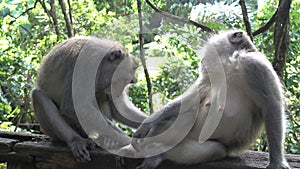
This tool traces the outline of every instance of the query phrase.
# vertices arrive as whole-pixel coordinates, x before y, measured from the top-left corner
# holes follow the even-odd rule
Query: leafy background
[[[48,1],[18,0],[0,0],[0,85],[0,130],[7,131],[23,131],[41,133],[34,116],[30,100],[30,92],[34,86],[36,71],[41,59],[57,44],[68,38],[67,31],[63,14],[57,2],[55,1],[57,21],[58,21],[56,28],[49,13],[50,5]],[[210,35],[201,31],[193,26],[180,23],[161,17],[150,8],[147,4],[143,4],[142,9],[144,13],[145,31],[145,46],[147,62],[152,82],[154,106],[155,110],[182,93],[198,76],[198,67],[199,59],[195,53]],[[137,5],[135,0],[123,0],[113,1],[107,0],[99,1],[80,0],[82,1],[70,1],[73,26],[76,35],[91,35],[119,40],[129,52],[139,58]],[[287,128],[285,144],[286,153],[300,154],[300,120],[299,116],[300,110],[300,89],[299,85],[300,79],[300,19],[300,0],[294,0],[291,7],[290,40],[289,55],[287,59],[283,81],[286,92],[286,108]],[[195,20],[219,31],[235,28],[244,29],[240,6],[237,1],[229,0],[214,1],[210,0],[152,0],[157,7],[172,14]],[[272,0],[248,0],[247,5],[252,28],[257,29],[269,20],[277,8],[278,1]],[[130,89],[129,93],[132,101],[143,111],[149,112],[145,77],[140,67],[137,74],[139,82]],[[254,37],[254,41],[258,48],[272,61],[274,53],[273,40],[273,27],[271,30]],[[251,149],[257,150],[268,151],[264,132]],[[133,131],[125,126],[120,125],[129,135]]]

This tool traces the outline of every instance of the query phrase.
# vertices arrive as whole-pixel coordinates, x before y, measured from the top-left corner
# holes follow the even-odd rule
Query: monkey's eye
[[[134,83],[132,84],[137,83],[137,79],[135,78],[133,78],[130,83]]]

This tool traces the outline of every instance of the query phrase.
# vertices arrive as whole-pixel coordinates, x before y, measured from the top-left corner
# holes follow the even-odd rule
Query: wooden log
[[[7,168],[10,169],[83,169],[116,169],[115,155],[109,153],[100,148],[90,151],[91,155],[92,161],[88,163],[77,163],[74,158],[69,148],[64,145],[51,142],[47,136],[41,135],[18,133],[8,133],[4,134],[0,132],[0,162],[7,162]],[[239,157],[233,158],[226,158],[220,161],[206,163],[188,166],[176,164],[166,160],[157,169],[235,169],[262,169],[266,167],[268,163],[268,153],[252,151],[247,151]],[[300,155],[285,155],[290,165],[294,169],[300,169]],[[126,159],[126,168],[130,169],[134,168],[142,162],[142,159]]]
[[[0,154],[10,152],[12,149],[14,145],[14,144],[18,142],[19,141],[14,139],[2,138],[0,136]]]
[[[47,136],[42,134],[36,134],[25,132],[12,132],[0,131],[0,138],[8,138],[17,140],[21,141],[36,140],[49,140],[51,139]]]

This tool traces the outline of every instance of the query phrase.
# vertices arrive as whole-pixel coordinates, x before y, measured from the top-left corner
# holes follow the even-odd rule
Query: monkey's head
[[[246,51],[247,52],[252,52],[257,51],[257,49],[248,36],[247,33],[241,30],[232,30],[234,31],[229,31],[221,33],[210,38],[206,44],[202,49],[202,54],[203,54],[201,63],[202,69],[201,69],[203,74],[209,70],[211,71],[209,72],[218,72],[222,70],[218,68],[221,66],[225,68],[224,66],[229,65],[227,64],[231,62],[231,59],[235,52],[242,50]],[[221,64],[223,65],[218,65]]]
[[[132,55],[128,54],[122,45],[118,43],[114,42],[113,43],[107,51],[100,65],[97,73],[96,82],[96,92],[105,92],[105,94],[109,95],[120,96],[123,91],[125,87],[129,84],[136,83],[135,72],[138,66],[138,63]]]
[[[236,51],[245,49],[243,50],[245,50],[249,52],[257,50],[255,46],[250,39],[246,32],[245,32],[241,30],[232,30],[234,31],[230,31],[219,34],[210,38],[206,46],[210,48],[209,50],[215,50],[220,57],[232,56],[232,54]]]

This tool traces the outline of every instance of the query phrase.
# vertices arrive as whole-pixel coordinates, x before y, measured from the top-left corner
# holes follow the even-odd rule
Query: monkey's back
[[[87,39],[85,38],[72,38],[63,42],[56,46],[42,59],[41,64],[38,70],[38,73],[36,83],[37,89],[41,89],[47,93],[50,97],[50,98],[54,100],[56,104],[60,105],[61,97],[63,94],[66,80],[72,80],[72,72],[77,58],[83,45]]]
[[[71,85],[73,70],[77,59],[79,55],[84,54],[83,51],[93,50],[97,50],[97,52],[102,53],[106,52],[105,48],[106,49],[112,48],[112,46],[121,46],[117,42],[106,39],[103,39],[95,37],[79,36],[80,37],[75,37],[68,39],[54,47],[42,60],[38,72],[36,83],[37,88],[41,89],[47,93],[54,102],[58,105],[60,105],[62,97],[66,91],[64,90],[70,89]],[[83,50],[81,49],[86,48]]]

